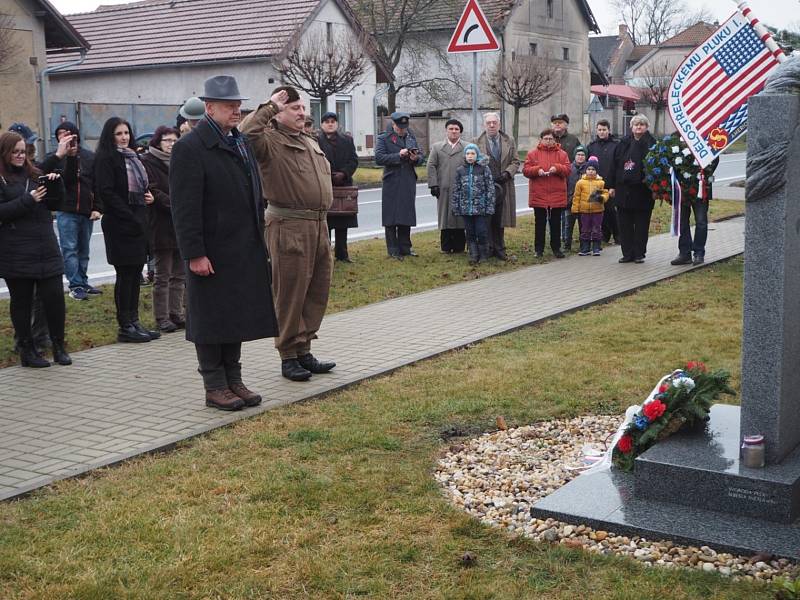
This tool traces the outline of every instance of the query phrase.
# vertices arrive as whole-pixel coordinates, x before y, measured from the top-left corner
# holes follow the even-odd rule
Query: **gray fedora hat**
[[[241,96],[239,90],[238,85],[234,77],[225,75],[221,75],[206,79],[204,86],[204,94],[198,98],[203,101],[216,100],[226,101],[235,100],[248,100],[249,98]]]
[[[199,97],[192,97],[187,100],[179,110],[179,114],[184,118],[188,120],[198,120],[202,119],[205,113],[205,104]]]

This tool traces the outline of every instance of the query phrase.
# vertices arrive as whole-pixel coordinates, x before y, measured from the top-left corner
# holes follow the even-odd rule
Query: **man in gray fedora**
[[[195,343],[199,365],[206,392],[206,405],[223,410],[237,410],[245,406],[257,406],[262,397],[249,390],[241,380],[241,342],[275,336],[278,332],[272,297],[267,249],[264,240],[264,207],[258,166],[246,138],[237,128],[241,118],[241,97],[235,78],[228,76],[216,76],[205,81],[205,115],[194,129],[176,143],[172,152],[170,167],[171,206],[180,254],[188,264],[186,285],[187,297],[186,338]]]

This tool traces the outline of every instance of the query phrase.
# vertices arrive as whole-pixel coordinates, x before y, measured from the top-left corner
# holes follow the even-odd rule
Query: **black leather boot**
[[[19,341],[20,353],[20,364],[24,367],[41,368],[51,366],[51,363],[42,356],[36,349],[33,344],[32,340],[27,339]]]
[[[131,325],[139,332],[145,335],[149,336],[150,340],[155,340],[161,338],[161,333],[158,331],[147,330],[137,318],[131,322]]]
[[[311,371],[301,366],[297,359],[284,359],[282,362],[281,372],[282,370],[282,376],[293,381],[306,381],[311,377],[312,373]]]
[[[336,363],[332,361],[319,361],[310,353],[303,355],[298,355],[297,360],[300,366],[314,374],[319,374],[326,373],[333,369],[336,365]]]
[[[72,359],[65,349],[65,344],[63,339],[52,338],[53,359],[57,364],[66,366],[72,364]]]

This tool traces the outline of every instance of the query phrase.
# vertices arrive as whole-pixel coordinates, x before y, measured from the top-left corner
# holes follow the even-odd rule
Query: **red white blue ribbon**
[[[681,221],[681,214],[682,194],[677,172],[672,166],[670,169],[671,185],[671,202],[672,206],[670,232],[672,237],[680,237]]]

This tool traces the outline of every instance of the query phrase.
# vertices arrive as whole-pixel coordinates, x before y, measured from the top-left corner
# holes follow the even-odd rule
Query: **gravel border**
[[[770,581],[777,577],[798,577],[798,565],[786,559],[775,559],[769,555],[740,556],[716,551],[709,547],[682,546],[665,540],[654,541],[639,537],[620,536],[608,531],[596,530],[584,525],[572,525],[552,519],[541,520],[530,517],[530,507],[574,478],[586,464],[584,446],[588,444],[597,450],[604,450],[622,420],[622,416],[587,416],[566,420],[553,420],[487,434],[449,446],[437,463],[434,476],[451,502],[482,522],[542,542],[556,543],[597,553],[629,556],[646,566],[695,569],[740,579]]]

